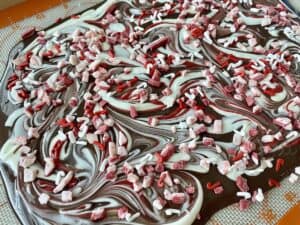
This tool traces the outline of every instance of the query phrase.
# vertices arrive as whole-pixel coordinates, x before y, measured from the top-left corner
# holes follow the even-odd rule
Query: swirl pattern
[[[23,219],[24,224],[90,224],[99,220],[103,224],[118,224],[153,225],[157,224],[192,225],[198,219],[204,197],[201,181],[197,174],[208,173],[211,166],[215,166],[222,175],[236,182],[241,191],[248,191],[247,183],[241,188],[242,175],[256,176],[272,165],[273,154],[287,146],[295,145],[299,138],[300,87],[298,70],[299,60],[300,25],[298,19],[279,3],[258,0],[248,4],[224,0],[205,0],[183,1],[112,0],[104,2],[95,8],[74,16],[44,31],[40,31],[32,38],[26,38],[35,31],[26,34],[17,54],[9,65],[1,87],[2,110],[8,117],[5,125],[11,129],[10,137],[2,147],[1,158],[15,176],[16,193],[21,196],[24,211],[30,212],[31,218]],[[222,192],[223,186],[207,185],[217,194]]]

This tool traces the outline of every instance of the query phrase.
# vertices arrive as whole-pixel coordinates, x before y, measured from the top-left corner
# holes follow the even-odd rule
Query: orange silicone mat
[[[18,21],[34,15],[40,12],[44,11],[57,5],[62,4],[68,0],[24,0],[26,1],[17,4],[8,8],[6,8],[2,10],[0,10],[0,28],[8,26],[17,22]]]
[[[19,27],[18,30],[11,29],[9,26],[16,23],[21,20],[31,17],[55,6],[69,2],[69,8],[73,9],[67,12],[63,13],[57,13],[57,17],[63,17],[81,11],[78,7],[78,2],[84,4],[93,2],[90,0],[76,0],[77,7],[73,7],[75,3],[71,5],[72,1],[62,0],[25,0],[25,1],[14,6],[0,11],[0,28],[7,27],[0,32],[0,40],[1,46],[0,50],[7,49],[3,47],[8,45],[8,37],[12,37],[12,38],[16,44],[19,39],[14,38],[12,34],[14,33],[18,33],[20,38],[20,33],[31,27],[32,24]],[[280,209],[279,205],[284,205],[289,204],[291,208],[290,212],[282,219],[278,225],[300,225],[300,205],[296,205],[300,202],[300,193],[296,187],[300,185],[297,183],[294,187],[286,182],[283,186],[286,189],[273,190],[273,194],[269,196],[267,200],[261,205],[258,204],[254,206],[258,210],[253,210],[253,215],[257,215],[257,217],[253,216],[253,222],[249,223],[243,223],[242,224],[253,225],[255,224],[260,225],[262,224],[275,225],[283,213],[279,214],[282,209]],[[238,221],[238,218],[245,217],[251,213],[249,211],[244,214],[240,214],[236,213],[234,217],[232,213],[233,210],[239,212],[234,205],[218,216],[215,217],[207,224],[212,225],[225,225],[232,224],[233,219],[229,222],[222,222],[224,218],[230,218],[235,218]],[[5,196],[3,185],[0,178],[0,207],[3,206],[0,211],[0,224],[20,224],[12,222],[8,223],[3,222],[7,218],[14,217],[12,211],[7,212],[9,210],[9,205]],[[6,57],[3,53],[0,59],[0,76],[6,62]],[[51,23],[49,20],[41,25],[46,27],[54,22],[54,18]],[[83,5],[83,8],[87,8],[92,5]],[[241,222],[236,222],[235,224],[241,224]],[[272,201],[277,198],[279,201]],[[292,205],[296,206],[292,209]],[[47,18],[42,19],[47,21]],[[37,21],[39,25],[40,20]],[[262,213],[255,213],[259,211]]]

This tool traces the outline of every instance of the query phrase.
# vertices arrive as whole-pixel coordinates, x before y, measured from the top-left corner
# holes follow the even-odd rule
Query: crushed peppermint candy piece
[[[134,119],[138,116],[138,114],[135,107],[134,106],[130,106],[130,114],[131,118],[135,118]]]
[[[214,144],[215,143],[213,138],[205,137],[204,136],[202,140],[203,144],[203,145],[208,146],[213,146]]]
[[[148,124],[149,122],[150,126],[155,127],[159,124],[159,119],[155,117],[150,117],[148,120]]]
[[[46,205],[49,201],[50,200],[50,196],[48,194],[42,193],[39,197],[38,199],[40,204],[42,205]]]
[[[126,207],[122,207],[120,208],[119,208],[117,212],[118,216],[119,219],[123,220],[130,217],[131,215],[129,212],[128,208]]]
[[[162,210],[163,209],[167,202],[161,198],[157,198],[159,199],[155,199],[153,202],[153,207],[157,209],[158,210]]]
[[[181,211],[177,209],[166,209],[165,212],[166,215],[169,216],[176,214],[174,215],[180,215],[181,213]]]
[[[82,184],[91,185],[89,178],[98,182],[97,202],[91,203],[83,199],[82,206],[89,206],[83,216],[94,222],[105,220],[107,215],[117,217],[125,223],[143,222],[157,214],[165,214],[164,223],[169,223],[188,216],[187,210],[196,216],[199,182],[203,178],[202,173],[209,173],[205,188],[217,199],[226,191],[231,191],[223,180],[211,175],[212,170],[235,181],[238,192],[229,194],[236,199],[240,196],[239,206],[241,210],[247,209],[252,202],[262,202],[264,198],[263,189],[258,186],[279,187],[282,179],[300,159],[279,153],[287,148],[298,151],[300,124],[299,116],[300,98],[300,86],[295,69],[300,61],[300,55],[297,51],[300,28],[299,22],[283,4],[274,4],[264,0],[255,5],[251,0],[227,0],[163,1],[130,0],[122,2],[108,1],[81,15],[74,15],[44,31],[29,30],[22,35],[24,48],[20,48],[7,67],[1,91],[4,115],[9,115],[4,125],[10,135],[0,154],[1,161],[9,166],[16,175],[23,176],[18,181],[37,187],[42,194],[37,195],[21,185],[15,185],[15,192],[23,196],[31,195],[53,215],[53,223],[59,223],[57,214],[63,210],[59,204],[47,205],[50,199],[49,193],[59,196],[65,205],[77,200],[72,198],[83,191]],[[151,208],[144,210],[129,206],[120,194],[124,191],[134,196],[137,206],[149,199]],[[296,183],[300,175],[300,166],[288,178],[290,183]],[[261,175],[264,179],[257,183],[255,177]],[[215,199],[203,197],[208,204]],[[253,177],[247,183],[246,175]],[[107,201],[114,204],[99,204]],[[81,216],[73,214],[75,220]],[[43,220],[39,214],[37,219]]]
[[[233,138],[233,142],[232,140],[233,144],[234,144],[238,146],[239,145],[241,145],[242,141],[242,136],[238,133],[234,133]]]
[[[183,193],[173,193],[172,196],[172,200],[171,198],[172,203],[177,204],[183,204],[185,202],[186,198],[185,194]]]
[[[100,221],[106,217],[106,212],[104,208],[99,207],[95,209],[94,209],[91,214],[90,216],[90,220],[93,221]]]
[[[61,194],[62,201],[65,202],[71,202],[73,198],[73,195],[71,191],[63,191]]]
[[[242,197],[246,199],[250,199],[251,198],[251,194],[248,192],[237,192],[237,194],[235,194],[239,197]]]
[[[298,181],[299,177],[299,176],[294,173],[291,173],[288,179],[290,183],[294,184],[295,183]]]
[[[238,176],[236,180],[236,185],[239,189],[241,191],[245,192],[249,191],[249,187],[247,183],[247,180],[241,176]]]
[[[20,158],[20,166],[24,168],[27,168],[31,166],[35,163],[36,159],[36,156],[34,155],[30,156],[25,156]]]
[[[292,121],[288,118],[282,117],[277,117],[279,118],[275,118],[273,121],[273,123],[287,130],[292,130],[293,128],[291,122]]]
[[[29,168],[25,168],[24,171],[24,181],[25,183],[29,183],[35,181],[35,180],[37,177],[38,171],[35,169]]]
[[[120,146],[122,146],[126,144],[127,142],[127,138],[124,133],[120,131],[119,134],[118,142]]]
[[[176,149],[174,145],[170,143],[168,143],[163,149],[160,154],[166,162],[172,155],[173,155]]]
[[[255,196],[255,200],[259,202],[262,202],[264,200],[264,196],[263,192],[261,188],[260,187],[257,191],[256,195]]]
[[[223,186],[219,186],[219,187],[214,188],[214,190],[213,190],[215,194],[221,194],[225,191],[224,190]]]
[[[224,175],[228,173],[229,172],[231,167],[230,162],[226,160],[227,161],[223,161],[217,164],[219,165],[217,167],[219,172]]]
[[[27,132],[29,138],[39,138],[40,135],[39,134],[38,128],[35,128],[32,127],[28,128],[28,132],[27,130],[28,134]]]
[[[239,208],[242,212],[243,211],[249,208],[251,203],[251,201],[245,199],[241,199],[239,202]]]
[[[54,188],[53,193],[58,193],[62,191],[70,182],[74,175],[74,172],[73,171],[69,171],[66,176],[62,178],[58,185]]]
[[[300,175],[300,167],[296,167],[295,170],[294,170],[297,175]]]
[[[50,158],[46,158],[44,159],[45,161],[45,168],[44,170],[45,176],[49,176],[53,171],[55,168],[55,164],[54,159]]]
[[[272,135],[264,135],[262,138],[262,142],[265,143],[269,143],[274,141],[274,136]]]
[[[223,129],[223,124],[222,120],[215,120],[213,125],[213,129],[214,133],[218,134],[222,133]]]
[[[188,116],[186,120],[186,124],[189,126],[193,125],[197,120],[198,119],[194,116]]]

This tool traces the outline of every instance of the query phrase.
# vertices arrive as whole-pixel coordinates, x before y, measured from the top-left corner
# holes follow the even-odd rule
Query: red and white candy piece
[[[91,214],[90,216],[90,220],[95,221],[99,221],[105,218],[106,216],[106,210],[104,208],[100,207],[99,207],[95,209],[94,209]]]
[[[66,176],[62,178],[58,185],[54,188],[53,193],[58,193],[62,191],[70,182],[72,179],[74,175],[74,172],[73,171],[69,171]]]
[[[36,156],[34,155],[27,156],[29,155],[25,156],[24,156],[20,158],[20,162],[19,163],[21,167],[26,168],[30,167],[31,166],[35,163],[36,159]]]
[[[126,143],[127,145],[127,138],[123,132],[119,131],[118,135],[119,133],[118,138],[118,144],[121,146],[125,145]]]
[[[158,210],[162,210],[166,204],[167,202],[161,198],[160,197],[158,198],[153,201],[153,207]]]
[[[119,208],[117,212],[118,216],[119,219],[123,220],[130,217],[131,215],[129,212],[128,208],[126,207],[122,207],[120,208]]]
[[[239,202],[239,207],[241,211],[243,211],[249,208],[251,203],[250,201],[245,199],[241,199]]]
[[[171,199],[172,203],[174,204],[178,204],[180,205],[184,203],[186,199],[186,197],[184,193],[173,193]]]
[[[55,168],[55,164],[54,159],[50,158],[46,158],[44,159],[45,161],[45,166],[44,170],[45,176],[49,176],[53,171]]]

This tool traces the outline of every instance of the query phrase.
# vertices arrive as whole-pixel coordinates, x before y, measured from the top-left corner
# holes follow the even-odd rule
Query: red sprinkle
[[[52,151],[51,150],[51,154],[55,162],[55,164],[58,164],[59,159],[61,150],[64,144],[64,142],[59,140],[54,144]]]
[[[244,153],[243,152],[239,152],[230,160],[233,162],[239,161],[240,160],[244,157]]]
[[[128,87],[127,83],[122,83],[124,84],[118,84],[116,88],[117,91],[120,92],[124,91],[124,89]]]
[[[38,112],[39,111],[47,104],[45,102],[41,102],[41,103],[36,104],[33,109],[34,109],[34,111]]]
[[[64,86],[69,86],[74,83],[73,79],[71,79],[67,74],[63,74],[58,77],[58,81],[59,81],[63,82]]]
[[[193,38],[199,38],[203,37],[204,29],[201,27],[195,26],[197,27],[192,28],[191,30],[191,34]]]
[[[74,176],[68,184],[67,187],[69,189],[73,188],[78,182],[78,178],[77,180]]]
[[[51,192],[54,190],[55,186],[56,185],[52,182],[46,180],[38,179],[36,183],[39,187],[40,188],[46,191]]]
[[[130,87],[136,84],[139,80],[137,77],[135,77],[131,80],[127,81],[129,87],[130,85]]]
[[[285,160],[281,158],[278,158],[276,162],[275,171],[278,172],[279,172],[282,167],[285,163]]]
[[[160,177],[157,181],[157,185],[159,188],[163,188],[164,186],[164,181],[167,175],[166,173],[162,173],[160,176]]]
[[[9,90],[11,90],[15,85],[18,80],[18,76],[16,74],[13,74],[13,76],[12,74],[8,80],[6,89],[7,88]]]
[[[271,177],[268,181],[268,185],[271,187],[280,187],[280,182],[272,178]]]
[[[177,103],[179,104],[179,108],[182,109],[186,109],[187,107],[185,103],[184,104],[184,100],[183,102],[180,98]]]
[[[49,58],[53,57],[54,53],[50,50],[48,51],[47,51],[43,53],[43,57],[48,58]]]
[[[97,146],[101,151],[104,151],[105,149],[105,145],[98,141],[94,141],[94,143],[93,144]]]
[[[108,111],[104,109],[105,110],[101,110],[99,111],[94,113],[95,116],[105,115],[108,114]]]
[[[60,119],[55,123],[62,128],[66,128],[69,127],[71,129],[75,126],[71,123],[67,122],[67,120],[63,118],[61,119]]]
[[[270,96],[274,96],[278,93],[282,92],[283,89],[281,85],[277,85],[274,89],[268,88],[262,91],[267,95]]]
[[[18,91],[18,96],[22,98],[22,99],[26,99],[29,98],[29,94],[26,90],[22,89]]]
[[[221,182],[219,181],[218,181],[214,183],[208,182],[206,186],[208,190],[213,190],[220,186],[221,186]]]

